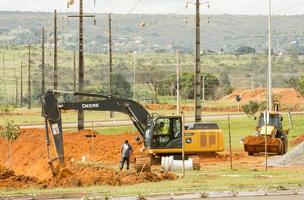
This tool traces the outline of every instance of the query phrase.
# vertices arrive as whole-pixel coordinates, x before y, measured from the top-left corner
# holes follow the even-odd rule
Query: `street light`
[[[271,91],[272,85],[271,74],[272,70],[271,67],[272,62],[271,49],[271,0],[268,0],[269,5],[268,22],[268,111],[271,111],[272,109],[272,95]]]

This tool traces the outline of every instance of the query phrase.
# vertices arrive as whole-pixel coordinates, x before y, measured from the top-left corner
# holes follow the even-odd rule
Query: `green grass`
[[[0,195],[10,195],[33,194],[47,194],[78,193],[98,194],[111,195],[130,195],[156,193],[187,192],[192,191],[223,191],[232,190],[237,191],[242,190],[273,189],[277,189],[289,187],[302,186],[304,185],[303,179],[304,177],[304,172],[300,169],[293,169],[269,170],[268,172],[262,171],[257,171],[245,169],[241,169],[232,171],[228,169],[212,169],[204,170],[200,171],[186,172],[185,178],[180,178],[174,181],[163,181],[156,183],[143,183],[134,185],[116,186],[96,186],[76,188],[59,188],[41,189],[37,188],[23,189],[4,189],[0,190]]]

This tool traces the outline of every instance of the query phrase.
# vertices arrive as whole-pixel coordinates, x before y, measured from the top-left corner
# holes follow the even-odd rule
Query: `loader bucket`
[[[252,155],[255,153],[265,152],[265,137],[263,136],[249,136],[245,138],[244,143],[244,149],[247,153],[248,151],[248,155]],[[281,139],[279,138],[269,138],[271,137],[267,138],[267,152],[270,153],[280,154],[280,156],[283,152],[283,143]]]

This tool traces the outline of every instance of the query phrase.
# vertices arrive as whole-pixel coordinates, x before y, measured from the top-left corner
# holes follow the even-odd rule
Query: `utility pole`
[[[271,81],[272,73],[272,66],[271,43],[271,0],[267,0],[269,1],[269,7],[268,24],[268,76],[267,80],[268,84],[268,111],[271,112],[272,110],[272,90],[271,92],[272,84],[272,79]]]
[[[76,52],[74,49],[73,60],[73,90],[75,93],[76,89]]]
[[[203,86],[202,91],[202,98],[204,102],[205,100],[205,75],[201,76],[203,77],[202,84],[202,88]]]
[[[176,91],[176,103],[177,105],[176,104],[177,109],[176,111],[178,115],[180,112],[180,95],[179,80],[179,51],[177,48],[176,55],[176,78],[177,76],[176,83],[177,84]]]
[[[3,71],[4,81],[4,85],[5,89],[4,87],[5,91],[5,102],[8,103],[7,100],[7,84],[6,80],[7,82],[6,77],[6,71],[5,60],[5,56],[3,51],[2,58]]]
[[[29,49],[28,54],[28,109],[31,109],[31,44],[29,44],[28,49]]]
[[[84,15],[83,12],[83,0],[79,0],[79,15],[75,15],[69,16],[67,17],[75,17],[79,18],[79,56],[78,75],[78,91],[82,92],[84,88],[84,67],[83,44],[83,18],[86,17],[95,17],[95,15]],[[78,113],[78,130],[83,130],[84,128],[84,112],[81,110],[79,110]],[[83,99],[82,96],[77,97],[80,101]]]
[[[195,87],[194,91],[195,105],[195,122],[200,122],[201,120],[202,107],[201,106],[201,78],[200,59],[200,0],[196,0],[196,56],[195,75],[195,82],[194,87]]]
[[[114,94],[113,93],[112,80],[112,36],[111,19],[111,14],[108,15],[109,31],[109,73],[110,71],[109,78],[109,83],[110,95]],[[110,111],[110,118],[113,118],[113,113],[114,112]]]
[[[134,51],[133,54],[133,100],[135,101],[136,94],[135,96],[136,90],[136,85],[135,87],[136,81],[136,53],[138,52]]]
[[[23,107],[23,64],[21,60],[20,73],[20,85],[21,83],[20,88],[20,107]]]
[[[58,80],[57,63],[57,12],[55,8],[54,13],[54,85],[53,87],[56,91],[58,88]]]
[[[42,61],[41,65],[42,75],[42,84],[41,93],[44,94],[45,92],[45,30],[43,26],[42,31]]]
[[[15,69],[15,90],[16,88],[15,93],[15,104],[17,108],[18,105],[18,82],[17,73],[17,69]]]

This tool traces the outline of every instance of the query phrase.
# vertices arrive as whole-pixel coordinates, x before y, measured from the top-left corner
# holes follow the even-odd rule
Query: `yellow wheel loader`
[[[260,114],[258,121],[258,124],[256,128],[256,135],[252,136],[247,136],[244,140],[244,149],[249,155],[253,155],[256,153],[265,152],[265,145],[268,153],[272,153],[276,154],[281,155],[285,154],[288,150],[288,137],[287,137],[289,130],[283,130],[282,122],[283,118],[279,112],[275,111],[269,113],[268,116],[264,116],[266,112]],[[266,120],[268,123],[264,124]],[[266,146],[265,141],[267,141]]]

